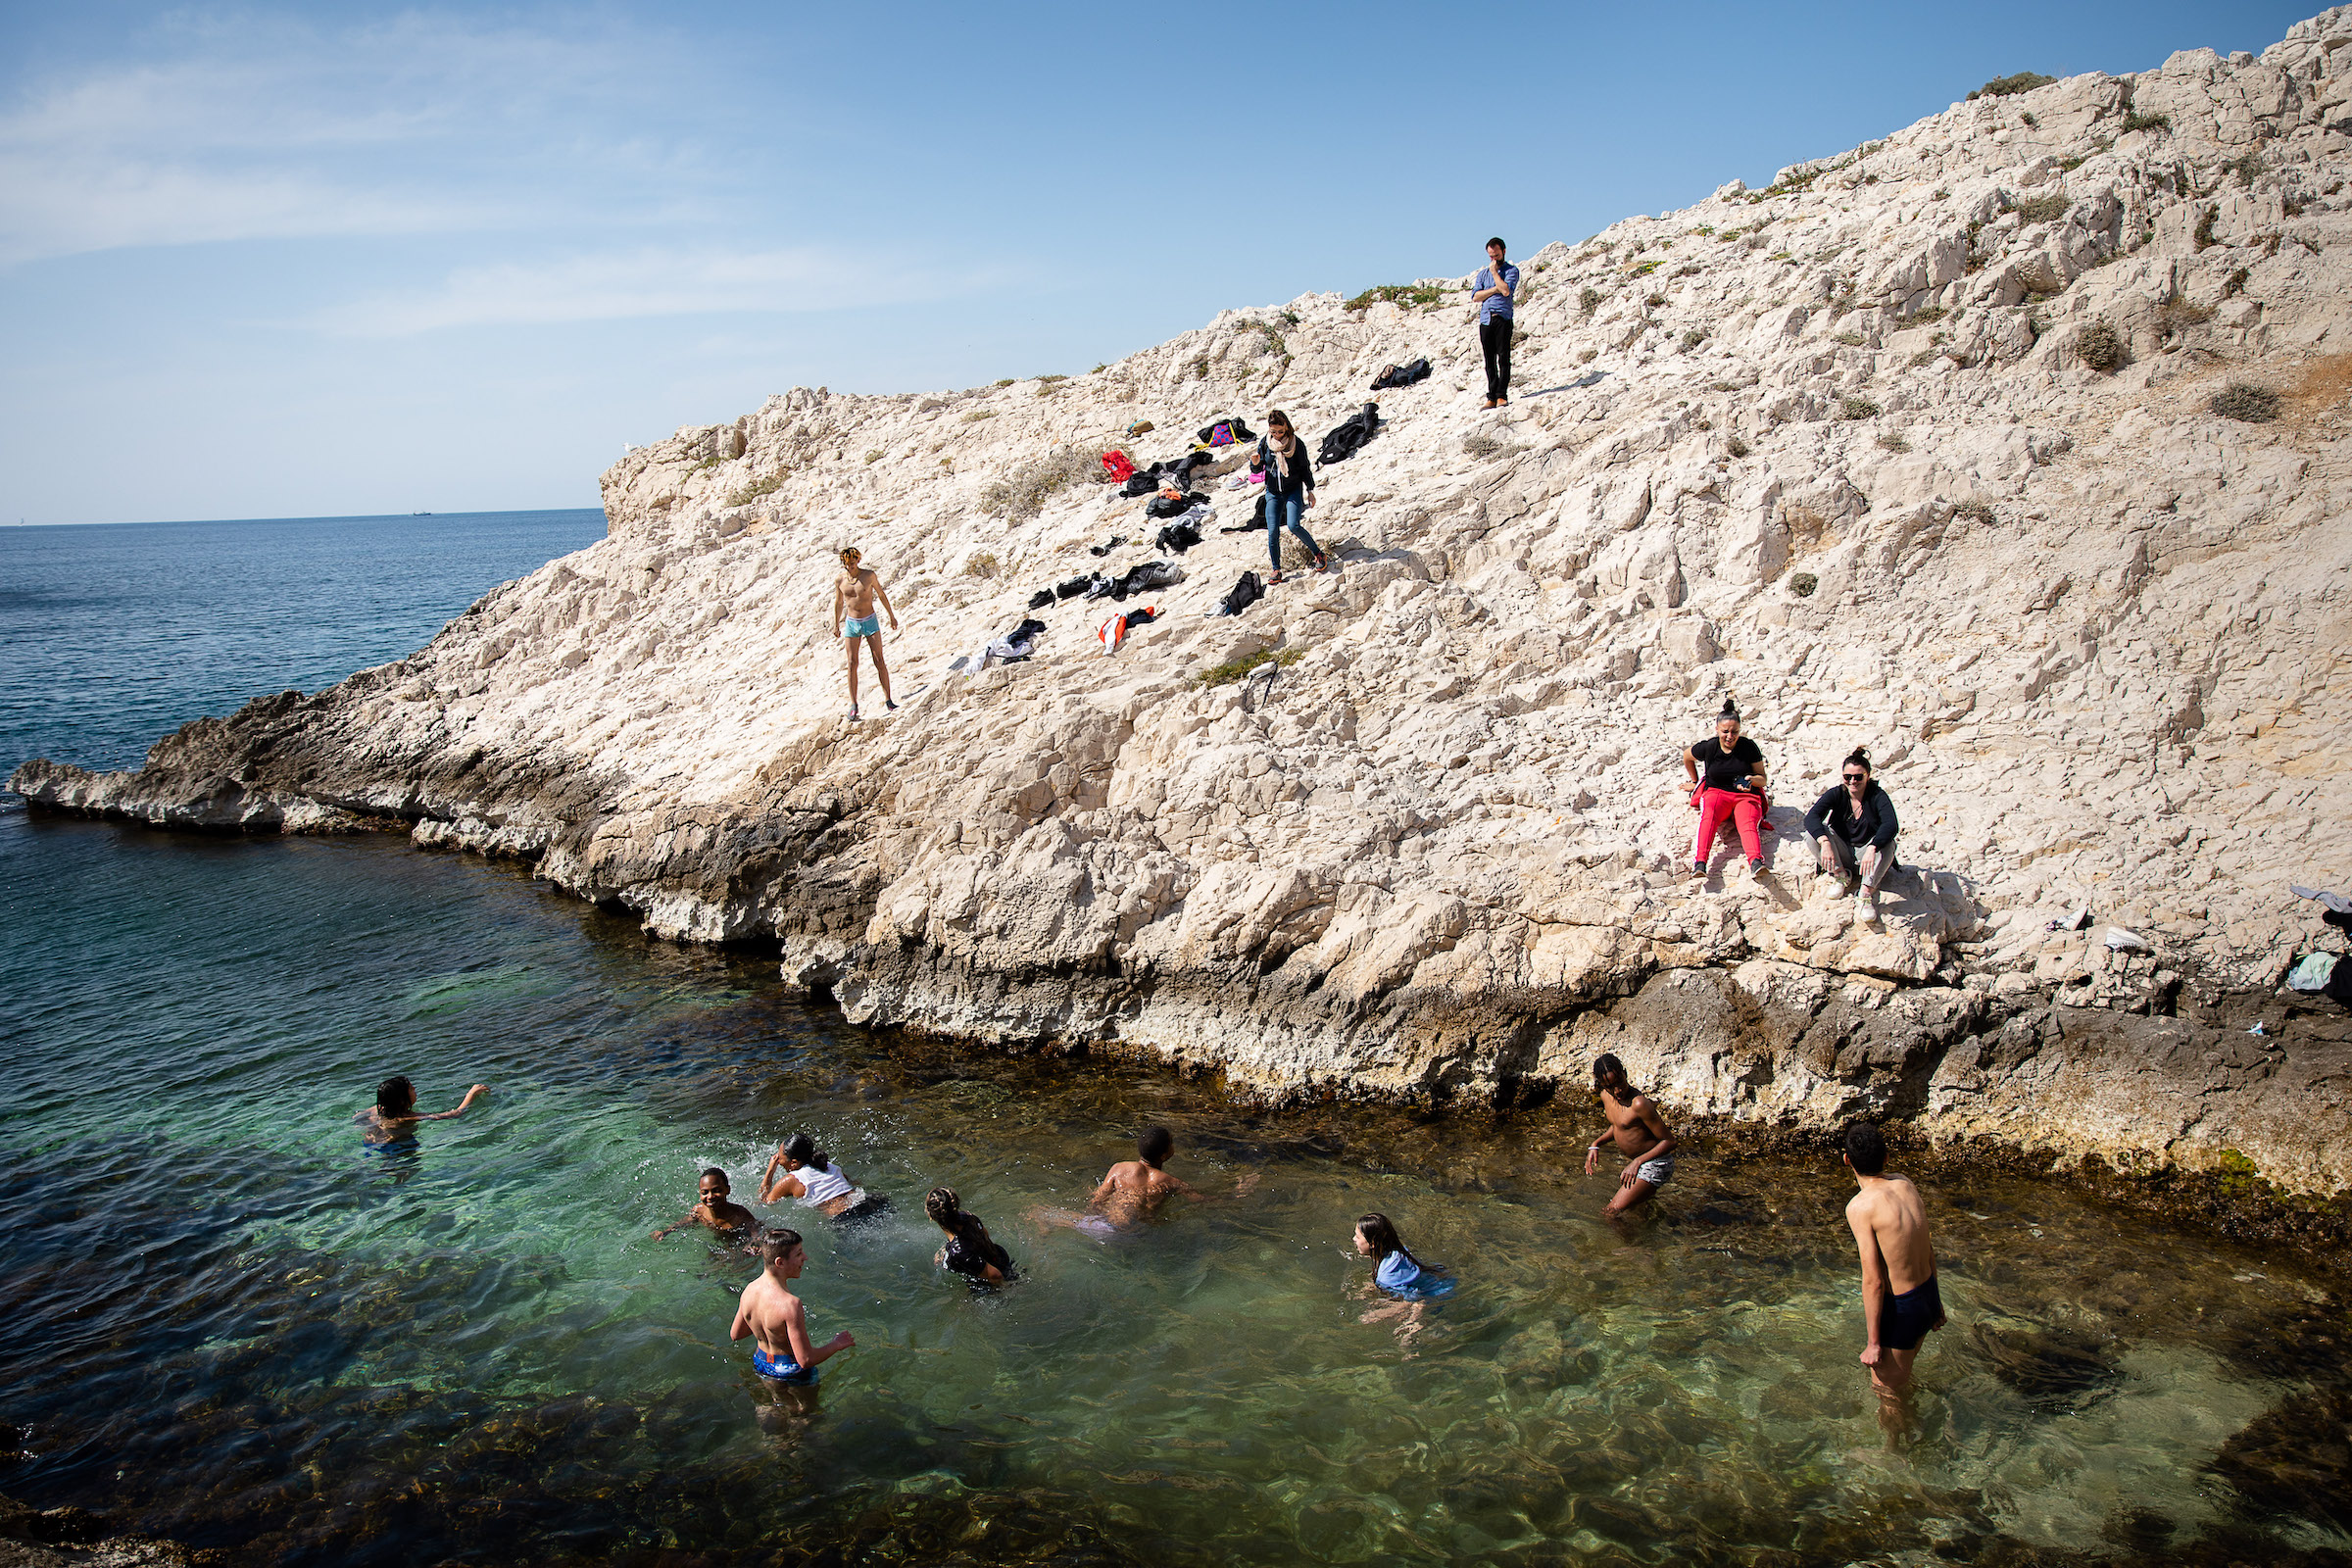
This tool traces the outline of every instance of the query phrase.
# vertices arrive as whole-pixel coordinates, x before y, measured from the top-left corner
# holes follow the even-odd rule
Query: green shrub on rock
[[[2053,83],[2059,78],[2034,72],[2022,72],[1989,80],[1980,88],[1967,94],[1968,101],[2022,94]]]
[[[2125,341],[2120,333],[2104,319],[2094,319],[2077,333],[2073,344],[2076,356],[2084,366],[2101,372],[2111,372],[2121,368],[2127,357]]]
[[[2260,423],[2271,422],[2278,418],[2279,399],[2275,390],[2246,383],[2232,383],[2209,401],[2209,410],[2217,416],[2244,422]]]

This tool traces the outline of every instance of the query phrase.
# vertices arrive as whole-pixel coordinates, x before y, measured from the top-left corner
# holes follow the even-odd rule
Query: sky
[[[1852,146],[1937,112],[1996,74],[2151,69],[2177,48],[2262,49],[2319,5],[2259,3],[1886,4],[1074,6],[706,4],[489,7],[25,5],[0,8],[0,524],[586,507],[622,447],[748,412],[791,385],[909,392],[1093,368],[1239,308],[1473,269],[1491,232],[1523,254]]]

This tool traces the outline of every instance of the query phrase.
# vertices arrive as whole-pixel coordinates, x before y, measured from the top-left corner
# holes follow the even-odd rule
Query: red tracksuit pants
[[[1766,809],[1766,803],[1762,796],[1748,792],[1703,788],[1699,797],[1699,824],[1694,841],[1692,858],[1694,863],[1705,863],[1718,834],[1727,821],[1735,823],[1748,860],[1761,859],[1760,828]]]

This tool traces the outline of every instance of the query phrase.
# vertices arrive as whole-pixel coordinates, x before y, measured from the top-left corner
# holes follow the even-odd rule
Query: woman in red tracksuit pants
[[[1765,763],[1757,744],[1740,736],[1740,720],[1734,703],[1728,697],[1716,720],[1716,734],[1687,750],[1683,759],[1699,823],[1693,846],[1694,876],[1703,877],[1716,836],[1727,818],[1736,824],[1745,853],[1748,877],[1753,882],[1762,872],[1761,827],[1767,808]]]

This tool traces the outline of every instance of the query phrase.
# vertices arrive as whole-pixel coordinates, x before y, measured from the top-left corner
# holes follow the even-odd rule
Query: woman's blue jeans
[[[1308,552],[1310,559],[1320,558],[1322,552],[1303,524],[1304,491],[1280,494],[1269,488],[1265,495],[1267,539],[1272,570],[1282,570],[1280,535],[1286,525]]]

